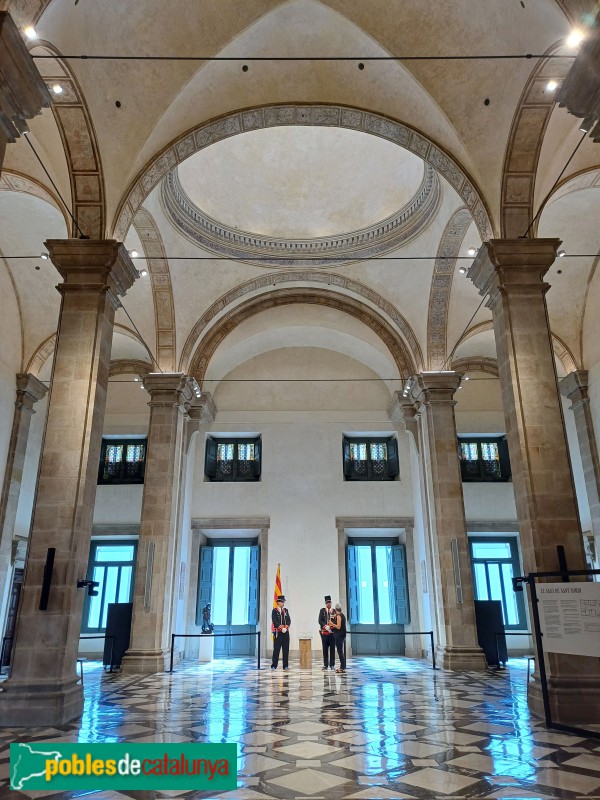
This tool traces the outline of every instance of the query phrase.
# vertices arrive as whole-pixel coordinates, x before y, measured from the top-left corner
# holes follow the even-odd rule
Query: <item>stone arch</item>
[[[451,362],[450,369],[454,371],[461,372],[480,371],[498,377],[499,373],[497,359],[486,357],[467,357],[454,360]]]
[[[145,208],[139,208],[133,220],[133,224],[143,247],[146,258],[146,264],[150,274],[155,316],[156,338],[156,355],[159,367],[165,371],[170,372],[175,371],[176,365],[176,334],[174,301],[170,273],[170,269],[160,232],[152,215]]]
[[[318,271],[288,271],[284,273],[273,273],[265,276],[257,277],[239,285],[222,296],[209,307],[195,324],[187,338],[180,357],[179,371],[187,371],[194,350],[203,332],[217,316],[221,315],[230,305],[246,295],[278,285],[305,283],[313,285],[304,287],[304,292],[314,288],[314,284],[343,291],[344,295],[338,292],[338,296],[353,296],[367,308],[365,300],[375,306],[377,314],[385,319],[392,329],[397,328],[408,346],[411,357],[419,370],[424,369],[424,359],[417,339],[410,325],[397,308],[373,290],[354,280],[337,274],[325,274]]]
[[[415,362],[406,344],[402,338],[381,315],[365,304],[355,299],[328,289],[295,288],[276,289],[251,298],[223,315],[198,343],[191,358],[188,374],[195,378],[202,384],[209,363],[219,344],[243,321],[267,309],[290,304],[316,304],[338,309],[360,320],[375,332],[387,346],[398,368],[400,378],[405,379],[415,372]]]
[[[0,191],[13,191],[28,194],[44,201],[55,207],[63,215],[68,229],[70,222],[67,210],[59,198],[42,183],[24,174],[11,170],[3,169],[0,179]]]
[[[40,343],[33,353],[24,371],[38,377],[45,363],[54,353],[56,342],[56,332],[55,331]],[[143,345],[142,341],[137,334],[131,329],[119,323],[114,323],[114,330],[128,336]],[[139,361],[140,365],[147,362]]]
[[[554,94],[544,91],[549,79],[559,80],[565,76],[573,62],[571,58],[559,59],[542,58],[538,61],[525,85],[515,112],[509,135],[502,175],[500,217],[502,238],[519,238],[525,234],[534,216],[534,196],[537,167],[546,129],[555,104]],[[552,55],[564,45],[562,41],[551,46],[546,52],[546,56]],[[533,225],[529,234],[535,237],[537,226]]]
[[[151,363],[136,359],[116,359],[110,361],[109,377],[121,374],[134,374],[142,377],[152,372],[153,366]]]
[[[225,138],[265,128],[294,125],[340,127],[375,135],[404,147],[420,157],[446,179],[462,198],[477,226],[482,239],[487,241],[492,235],[492,228],[486,206],[474,182],[455,159],[422,133],[405,124],[380,114],[353,107],[328,104],[275,104],[236,111],[208,121],[181,135],[151,159],[131,183],[119,205],[113,227],[113,234],[118,240],[123,240],[135,215],[147,196],[172,169],[198,151]]]
[[[427,329],[427,341],[428,369],[433,370],[442,369],[447,357],[447,331],[448,311],[452,284],[456,262],[465,235],[472,221],[472,217],[469,209],[462,207],[455,212],[447,224],[441,237],[434,265],[430,293]]]
[[[551,332],[551,336],[553,349],[555,355],[561,363],[567,374],[578,369],[577,361],[570,349],[562,339],[555,334]],[[454,348],[453,353],[457,350],[460,345],[473,336],[488,330],[493,330],[493,323],[491,319],[477,324],[464,332]]]
[[[93,239],[104,239],[106,224],[106,209],[104,180],[99,149],[91,117],[81,88],[74,74],[57,49],[47,41],[36,41],[30,49],[32,55],[39,54],[52,55],[56,58],[44,60],[39,66],[44,80],[49,87],[58,81],[64,90],[60,95],[52,94],[53,100],[51,108],[62,140],[70,179],[73,215],[82,233]],[[75,225],[70,221],[70,235],[76,238],[81,234]]]

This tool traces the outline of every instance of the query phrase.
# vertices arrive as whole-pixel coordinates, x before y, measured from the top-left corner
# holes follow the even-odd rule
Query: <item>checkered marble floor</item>
[[[293,662],[289,671],[258,670],[250,659],[234,659],[178,666],[175,673],[136,677],[104,674],[96,662],[86,662],[85,713],[81,720],[64,728],[0,729],[0,800],[50,796],[55,800],[84,796],[93,800],[155,800],[172,797],[229,800],[324,800],[374,800],[392,798],[571,798],[600,798],[600,739],[551,732],[528,716],[524,663],[511,661],[506,671],[485,674],[433,671],[427,663],[404,659],[353,658],[346,674],[299,669]],[[10,741],[91,742],[238,742],[238,790],[221,793],[147,791],[125,792],[14,792],[8,788]]]

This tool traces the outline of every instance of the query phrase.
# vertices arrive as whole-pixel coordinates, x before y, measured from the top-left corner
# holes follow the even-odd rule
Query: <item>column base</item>
[[[568,675],[549,678],[549,698],[552,721],[567,725],[597,724],[600,719],[600,676]],[[540,681],[539,676],[535,673],[534,680],[528,687],[528,705],[532,714],[543,719],[545,715]]]
[[[445,646],[438,654],[437,661],[446,669],[454,671],[482,672],[487,670],[487,662],[483,650],[479,647]]]
[[[0,727],[18,727],[61,726],[82,716],[84,704],[83,685],[75,683],[76,678],[62,684],[42,682],[23,682],[9,678],[2,686],[0,693]]]
[[[123,659],[121,665],[121,674],[154,674],[168,671],[170,664],[170,650],[158,649],[160,650],[128,650]],[[177,663],[178,658],[174,658],[174,663]]]

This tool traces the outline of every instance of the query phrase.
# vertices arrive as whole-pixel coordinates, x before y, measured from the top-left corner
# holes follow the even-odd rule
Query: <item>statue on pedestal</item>
[[[210,603],[203,608],[202,613],[202,634],[212,634],[214,629],[214,624],[210,620],[211,612],[211,608]]]

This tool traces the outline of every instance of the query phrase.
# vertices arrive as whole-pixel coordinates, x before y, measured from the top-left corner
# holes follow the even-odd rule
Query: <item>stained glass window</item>
[[[147,444],[146,440],[125,440],[103,439],[101,450],[101,460],[98,479],[99,484],[143,483],[144,477],[146,450]]]
[[[260,447],[260,438],[248,441],[240,439],[230,440],[219,439],[210,437],[206,441],[205,474],[211,481],[260,481],[261,464]]]
[[[480,481],[499,480],[504,481],[510,479],[510,466],[506,437],[499,437],[495,439],[459,439],[458,446],[458,453],[462,477],[463,481]]]
[[[399,475],[398,447],[395,437],[379,438],[356,438],[344,437],[343,441],[344,469],[344,480],[392,480]]]

